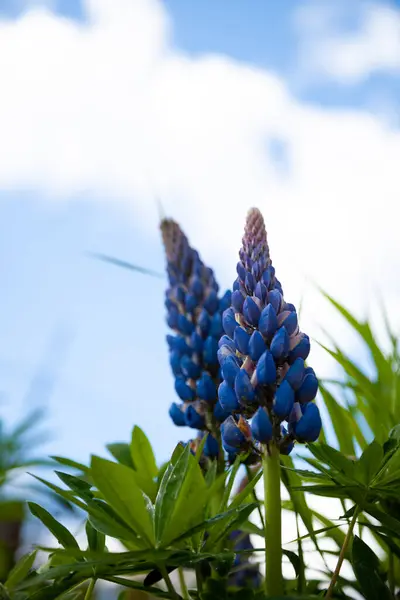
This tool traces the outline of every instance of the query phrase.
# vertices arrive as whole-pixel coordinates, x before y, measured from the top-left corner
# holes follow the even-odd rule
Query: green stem
[[[265,521],[265,591],[267,596],[283,596],[282,561],[281,522],[281,494],[280,461],[279,448],[272,444],[265,450],[262,463],[263,467],[264,491]]]
[[[180,584],[183,600],[190,600],[190,598],[186,584],[183,568],[179,566],[178,571]]]
[[[175,590],[170,578],[167,570],[164,565],[159,565],[159,568],[165,582],[168,590],[172,597],[178,600],[179,600],[179,596]]]
[[[93,597],[92,596],[96,581],[93,577],[90,581],[85,595],[84,600],[89,600]]]
[[[349,527],[339,555],[338,561],[325,597],[325,600],[329,600],[332,596],[334,588],[338,578],[349,544],[352,537],[353,531],[356,524],[360,509],[357,505],[356,507],[353,516],[349,525]]]

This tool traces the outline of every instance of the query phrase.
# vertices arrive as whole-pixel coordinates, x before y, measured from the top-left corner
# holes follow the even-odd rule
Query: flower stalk
[[[357,521],[358,516],[360,512],[360,507],[356,506],[353,516],[349,525],[349,529],[348,530],[342,546],[336,567],[334,572],[328,589],[325,598],[328,600],[332,597],[334,588],[336,584],[349,544],[351,540],[353,535],[353,531]]]
[[[262,464],[263,468],[264,492],[265,520],[265,591],[268,596],[283,596],[282,563],[281,518],[280,455],[279,448],[274,444],[270,444],[264,451]]]

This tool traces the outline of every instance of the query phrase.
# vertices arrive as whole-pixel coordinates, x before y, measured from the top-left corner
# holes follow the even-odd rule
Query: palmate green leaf
[[[130,447],[130,452],[135,471],[136,471],[140,478],[141,489],[154,501],[156,496],[157,490],[156,477],[158,473],[158,470],[152,447],[148,439],[142,430],[137,425],[133,429]]]
[[[51,456],[50,458],[60,464],[64,466],[67,466],[73,468],[86,474],[89,474],[90,470],[91,469],[87,466],[81,463],[72,460],[67,458],[56,456]]]
[[[88,542],[88,548],[95,552],[100,552],[104,551],[105,545],[105,535],[97,530],[88,520],[85,525],[85,529]]]
[[[33,477],[45,485],[58,495],[72,504],[87,512],[88,512],[90,521],[95,528],[102,533],[109,536],[126,541],[134,542],[138,542],[137,534],[131,529],[128,524],[118,517],[107,504],[94,498],[88,505],[75,496],[69,490],[65,490],[56,485],[37,476]]]
[[[379,559],[369,547],[357,536],[355,535],[352,546],[352,565],[358,582],[361,588],[363,594],[366,600],[390,600],[392,597],[389,590],[379,575]]]
[[[241,491],[240,493],[235,495],[230,504],[228,509],[232,510],[241,507],[262,476],[262,471],[259,471],[247,484]],[[204,547],[207,550],[211,550],[217,541],[231,529],[231,521],[233,520],[228,517],[214,527],[208,538]],[[257,503],[250,503],[245,506],[252,506],[250,513],[257,507]]]
[[[363,483],[368,486],[372,481],[380,468],[384,455],[383,448],[375,439],[371,444],[367,446],[360,458],[356,464],[356,469],[355,473],[357,478]]]
[[[130,468],[134,469],[134,466],[131,455],[130,445],[126,443],[122,442],[115,442],[117,443],[112,443],[105,446],[110,453],[119,463],[124,465]]]
[[[91,462],[91,471],[95,484],[106,500],[129,526],[140,535],[147,544],[151,546],[155,544],[152,513],[152,506],[149,499],[145,497],[137,482],[136,476],[134,471],[123,465],[106,460],[93,455]]]
[[[158,475],[158,469],[152,447],[147,437],[139,426],[135,426],[133,429],[131,443],[130,447],[131,455],[135,470],[139,472],[144,470],[153,479]]]
[[[242,529],[242,524],[256,507],[257,503],[253,503],[241,506],[237,508],[230,509],[225,512],[212,517],[206,520],[186,531],[178,537],[171,541],[171,545],[176,544],[200,532],[205,531],[212,532],[216,525],[224,521],[224,528],[219,532],[219,536],[224,535],[226,531],[236,527],[240,525]]]
[[[63,483],[64,483],[79,497],[85,500],[93,498],[93,493],[91,491],[92,484],[83,479],[79,478],[63,472],[55,471],[55,473]]]
[[[344,475],[351,480],[354,479],[355,467],[355,463],[333,447],[323,443],[311,443],[306,446],[316,458],[326,464],[335,469],[340,473]]]
[[[174,465],[170,464],[164,475],[158,491],[155,505],[154,520],[155,537],[157,545],[165,545],[189,528],[199,524],[204,519],[204,512],[207,500],[207,486],[197,460],[191,453],[189,445],[187,445]]]
[[[28,506],[32,514],[40,520],[56,538],[61,545],[65,548],[74,548],[79,549],[79,545],[74,537],[65,526],[60,523],[46,510],[35,503],[31,502],[28,502]]]
[[[36,558],[37,550],[34,551],[21,557],[19,560],[10,572],[4,585],[9,590],[13,590],[19,583],[25,579],[32,567]]]
[[[356,486],[351,487],[349,486],[327,485],[303,485],[305,486],[294,487],[293,490],[296,491],[302,491],[305,493],[309,493],[320,496],[336,498],[348,499],[353,497],[353,493],[356,493],[360,489]]]
[[[146,595],[151,594],[152,597],[159,598],[169,599],[173,598],[170,593],[163,590],[159,588],[151,586],[145,586],[139,582],[121,577],[110,576],[103,577],[104,580],[127,588],[144,592]],[[176,595],[174,600],[181,599],[182,596]],[[121,598],[125,598],[124,597],[122,592]],[[131,599],[131,596],[127,597]]]

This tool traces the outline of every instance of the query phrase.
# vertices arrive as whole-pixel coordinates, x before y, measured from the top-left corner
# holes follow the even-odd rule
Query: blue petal
[[[216,394],[217,396],[216,388],[215,384],[212,378],[207,372],[203,372],[201,378],[197,382],[197,387],[196,385],[197,393],[198,397],[208,402],[212,402],[216,400]]]
[[[236,351],[236,347],[235,344],[231,338],[226,335],[223,335],[220,339],[218,343],[219,348],[226,345],[227,346],[231,348],[234,353]]]
[[[243,354],[248,354],[248,348],[249,344],[250,336],[243,327],[237,326],[234,333],[234,341],[239,352]]]
[[[241,262],[238,262],[237,265],[236,270],[240,279],[244,282],[245,280],[246,274],[246,270],[244,266],[243,266]]]
[[[173,374],[177,376],[182,374],[181,367],[181,356],[179,352],[175,351],[172,351],[170,355],[170,364]]]
[[[256,371],[257,383],[263,385],[268,385],[272,384],[276,382],[276,366],[272,355],[270,351],[266,350],[260,358],[257,364]]]
[[[238,277],[233,283],[232,287],[233,291],[239,290],[240,288],[240,280]]]
[[[296,312],[291,312],[286,318],[283,322],[283,325],[287,331],[290,337],[296,330],[298,326],[298,320]]]
[[[309,403],[305,405],[304,414],[294,426],[295,435],[297,440],[300,442],[312,442],[318,439],[322,426],[320,414],[317,406],[313,403]]]
[[[193,350],[198,353],[201,353],[203,349],[203,339],[200,334],[195,331],[196,332],[193,332],[190,338],[190,345]]]
[[[222,321],[221,316],[219,312],[216,312],[212,318],[211,322],[210,335],[211,335],[218,340],[221,336],[223,334]]]
[[[214,314],[218,309],[219,302],[218,297],[218,296],[215,290],[211,290],[204,302],[204,307],[210,314]]]
[[[255,392],[253,388],[249,377],[247,373],[244,369],[240,369],[235,379],[234,385],[236,394],[239,401],[242,405],[253,402],[255,398]]]
[[[178,323],[180,314],[176,308],[177,307],[172,307],[169,311],[167,317],[167,322],[168,326],[172,329],[177,329],[178,327]]]
[[[197,298],[201,298],[204,292],[204,286],[202,282],[199,278],[200,277],[194,277],[191,283],[190,288],[192,292]]]
[[[292,388],[296,391],[300,386],[303,380],[305,368],[304,367],[304,360],[301,358],[297,358],[290,367],[286,375],[285,374],[285,379],[288,381]]]
[[[304,378],[300,387],[296,393],[296,398],[299,402],[304,403],[314,400],[317,394],[318,388],[318,380],[314,372],[308,372]]]
[[[279,418],[284,419],[288,417],[292,410],[294,404],[295,396],[294,392],[289,383],[285,380],[284,380],[277,389],[273,403],[273,411]]]
[[[226,380],[229,385],[233,387],[235,382],[235,379],[240,370],[240,366],[238,360],[233,356],[228,356],[224,361],[221,367],[224,379]]]
[[[278,328],[278,323],[277,316],[275,310],[271,304],[268,304],[262,311],[259,319],[258,328],[262,335],[267,339],[271,339],[277,330]]]
[[[222,320],[223,328],[225,332],[229,337],[233,339],[234,331],[237,325],[237,323],[235,319],[235,314],[232,308],[228,308],[230,309],[225,310],[223,314]]]
[[[210,458],[217,458],[219,454],[219,445],[217,440],[210,434],[208,434],[204,447],[204,455]]]
[[[192,428],[198,429],[202,429],[205,424],[204,416],[198,413],[193,405],[189,405],[185,412],[185,419],[186,425]]]
[[[192,313],[198,306],[198,300],[194,294],[187,294],[185,300],[185,308],[187,312]]]
[[[281,293],[276,289],[272,289],[268,294],[268,302],[272,305],[274,309],[277,314],[280,312],[281,305],[283,299]]]
[[[233,416],[229,416],[221,425],[221,433],[223,445],[227,445],[233,448],[239,448],[246,444],[247,441],[245,436],[239,428]]]
[[[192,379],[196,379],[200,376],[201,372],[201,367],[190,359],[188,356],[184,355],[181,360],[181,367],[183,374],[187,377]]]
[[[253,435],[256,440],[262,443],[268,443],[272,438],[272,432],[273,434],[272,425],[268,413],[264,407],[260,407],[255,414],[252,419],[251,426],[251,430]]]
[[[232,356],[236,357],[236,347],[233,341],[228,338],[231,342],[230,344],[224,344],[219,347],[217,354],[218,361],[221,366],[222,366],[228,356]]]
[[[288,359],[290,364],[294,362],[296,358],[303,358],[301,359],[306,360],[309,354],[310,350],[310,341],[308,336],[304,334],[304,336],[296,346],[290,351]]]
[[[197,324],[201,331],[204,335],[207,335],[209,331],[211,325],[211,321],[209,316],[206,310],[204,309],[203,309],[200,314],[197,320]]]
[[[178,328],[181,333],[188,336],[193,332],[194,328],[194,326],[192,322],[187,319],[184,315],[180,314],[179,313],[178,320]]]
[[[237,312],[241,313],[243,309],[244,300],[245,298],[241,291],[240,290],[236,290],[232,293],[231,302],[232,306],[235,310]]]
[[[259,281],[256,285],[254,293],[256,297],[260,300],[262,304],[265,304],[268,295],[267,288],[263,283]]]
[[[227,290],[220,300],[219,303],[219,312],[221,313],[225,310],[230,307],[231,303],[231,298],[232,294],[230,290]]]
[[[248,272],[246,275],[245,282],[245,286],[249,294],[253,294],[255,288],[256,282],[254,277],[252,273]]]
[[[281,327],[276,333],[271,341],[270,350],[274,358],[278,360],[282,359],[286,357],[289,351],[289,344],[290,342],[288,334],[285,328]]]
[[[223,410],[230,413],[234,411],[239,409],[240,407],[237,397],[233,389],[229,385],[225,380],[220,385],[218,389],[218,396],[219,402]]]
[[[184,377],[178,376],[175,380],[175,390],[179,397],[184,401],[190,401],[194,399],[195,395],[194,391],[185,381]]]
[[[243,309],[243,314],[246,320],[249,324],[253,326],[257,326],[260,316],[260,310],[255,302],[251,296],[247,296],[244,302]]]
[[[185,417],[184,413],[179,405],[175,403],[172,403],[169,410],[169,414],[173,422],[176,426],[185,426],[186,424]]]
[[[268,289],[271,282],[271,274],[269,268],[267,268],[263,273],[261,278],[262,280],[262,281],[267,288]]]
[[[219,401],[215,404],[214,411],[214,416],[216,420],[220,423],[224,421],[231,415],[231,411],[224,410],[221,405]]]
[[[208,365],[212,365],[218,363],[218,344],[217,340],[213,337],[209,336],[206,340],[204,344],[203,355],[204,362]]]
[[[253,361],[257,362],[266,349],[266,345],[264,341],[263,337],[259,331],[255,330],[251,336],[248,345],[248,353]]]

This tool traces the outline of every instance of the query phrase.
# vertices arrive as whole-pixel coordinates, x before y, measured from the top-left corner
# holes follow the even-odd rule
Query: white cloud
[[[207,261],[216,263],[225,284],[230,284],[247,208],[256,204],[263,210],[270,235],[272,254],[288,297],[298,301],[307,275],[355,309],[364,308],[375,285],[380,285],[390,306],[397,306],[400,241],[398,232],[400,185],[399,170],[400,134],[372,116],[355,110],[334,110],[303,104],[290,95],[283,81],[266,71],[250,67],[223,56],[209,54],[194,59],[173,47],[170,22],[161,4],[155,0],[86,0],[89,24],[78,24],[37,8],[14,21],[0,22],[0,187],[5,188],[36,188],[51,198],[68,198],[89,190],[96,198],[124,204],[141,223],[149,225],[149,235],[156,235],[154,196],[159,195],[168,211],[180,221]],[[312,332],[327,312],[316,293],[307,293],[302,323]],[[267,153],[267,140],[273,137],[285,142],[290,171],[282,173]]]
[[[357,84],[368,78],[372,73],[385,72],[393,74],[400,74],[400,11],[386,4],[365,2],[353,4],[343,3],[318,5],[312,3],[299,11],[297,22],[302,43],[302,67],[311,75],[317,75],[346,84]],[[336,22],[337,18],[353,12],[356,6],[360,21],[356,31],[346,32]]]

